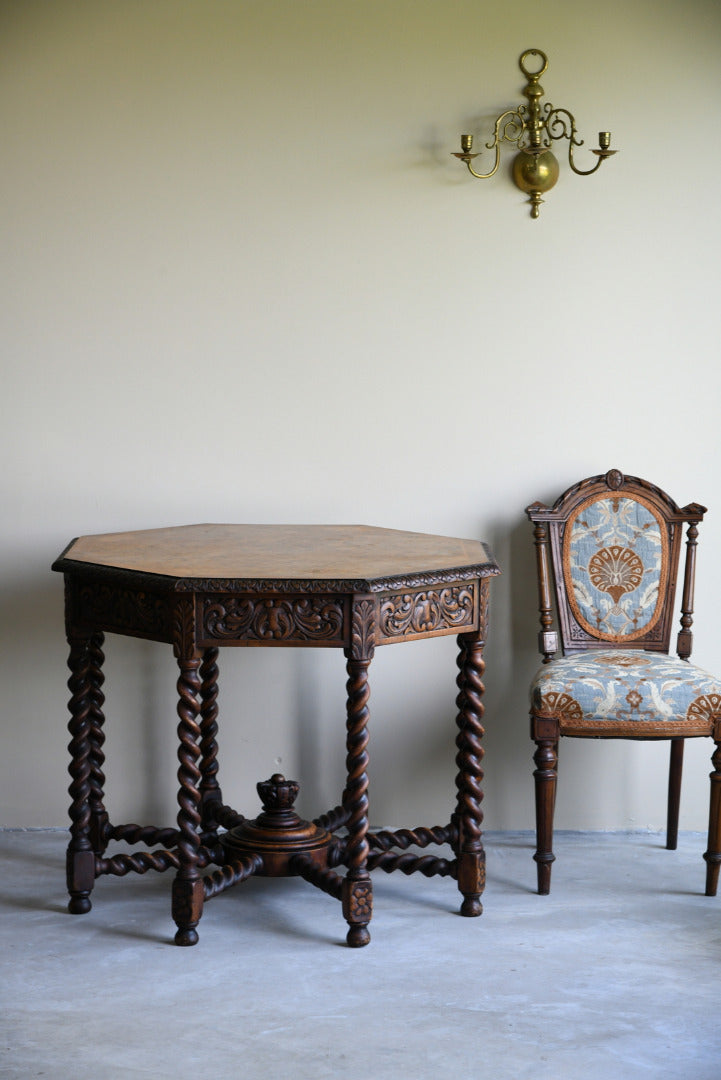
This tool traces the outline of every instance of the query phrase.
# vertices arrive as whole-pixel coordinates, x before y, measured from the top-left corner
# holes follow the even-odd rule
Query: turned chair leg
[[[537,748],[534,757],[536,768],[534,772],[535,788],[537,847],[534,859],[537,864],[538,894],[545,895],[550,893],[551,867],[555,857],[552,850],[554,814],[557,782],[558,734],[551,737],[540,737],[540,732],[536,731]],[[536,721],[536,727],[540,726],[541,721]]]
[[[667,819],[667,833],[666,848],[670,850],[677,850],[679,813],[684,751],[684,738],[671,739],[670,750]]]
[[[721,863],[721,721],[717,721],[714,734],[715,750],[712,756],[712,762],[714,769],[710,775],[711,784],[708,841],[708,846],[704,856],[707,866],[705,895],[710,896],[715,896],[717,892],[719,870]]]

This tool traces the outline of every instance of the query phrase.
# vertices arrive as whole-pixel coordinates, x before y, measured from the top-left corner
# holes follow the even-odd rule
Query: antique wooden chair
[[[537,501],[525,510],[535,527],[541,628],[538,645],[544,661],[531,686],[531,738],[536,742],[535,769],[538,892],[546,895],[550,889],[559,736],[670,740],[670,758],[666,847],[676,848],[684,739],[708,735],[714,739],[705,895],[716,895],[721,855],[721,680],[690,664],[697,527],[707,509],[695,503],[680,508],[662,490],[645,481],[614,470],[584,480],[565,491],[550,509]],[[688,526],[677,657],[669,655],[675,592],[684,524]],[[563,656],[555,659],[559,634],[553,629],[552,580]]]

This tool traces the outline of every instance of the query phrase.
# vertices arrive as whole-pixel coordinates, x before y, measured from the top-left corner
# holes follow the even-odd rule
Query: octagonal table
[[[96,877],[175,868],[171,907],[178,945],[194,945],[205,900],[254,875],[299,875],[342,903],[349,946],[364,946],[370,939],[373,867],[456,878],[465,916],[480,915],[485,876],[481,827],[483,650],[487,627],[489,579],[501,571],[482,542],[362,526],[228,525],[205,524],[75,538],[52,567],[66,577],[66,633],[70,647],[70,838],[66,860],[71,913],[89,912]],[[292,807],[299,785],[277,774],[257,786],[264,810],[251,821],[224,803],[218,780],[218,654],[222,646],[336,647],[345,651],[347,675],[347,780],[339,805],[310,822],[300,819]],[[368,823],[368,671],[375,647],[450,634],[459,637],[455,809],[445,825],[373,832]],[[103,650],[106,632],[165,642],[173,646],[178,665],[178,812],[176,828],[111,824],[104,805]],[[453,858],[416,854],[407,849],[449,844]],[[111,839],[142,847],[131,854],[105,854]]]

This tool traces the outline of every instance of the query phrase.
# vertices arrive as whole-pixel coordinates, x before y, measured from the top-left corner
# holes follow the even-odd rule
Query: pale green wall
[[[3,525],[0,543],[2,702],[0,825],[63,825],[66,819],[66,678],[61,579],[48,573],[51,561],[75,534],[201,521],[347,521],[486,538],[506,572],[494,585],[492,639],[488,650],[486,823],[490,829],[532,826],[532,789],[525,688],[535,667],[536,601],[527,502],[554,497],[573,480],[614,466],[654,479],[680,501],[702,501],[712,509],[701,535],[695,657],[702,666],[721,668],[719,401],[719,130],[721,6],[714,0],[557,0],[509,5],[473,0],[111,0],[15,2],[0,11],[0,215],[3,227]],[[344,671],[341,654],[253,650],[228,654],[223,689],[222,776],[229,799],[251,813],[254,782],[280,767],[305,782],[305,809],[314,813],[336,801],[342,780]],[[415,824],[446,817],[453,774],[454,648],[447,640],[381,650],[372,668],[372,803],[375,822]],[[489,117],[520,99],[518,55],[532,45],[548,52],[547,98],[572,110],[589,144],[607,127],[622,152],[589,180],[563,173],[535,223],[504,168],[492,182],[473,182],[450,155],[462,130],[475,130],[480,145]],[[116,819],[171,819],[174,811],[174,665],[167,648],[108,639],[109,804]],[[571,742],[564,745],[557,821],[561,827],[660,827],[664,821],[665,747]],[[689,749],[682,827],[705,828],[709,744]]]

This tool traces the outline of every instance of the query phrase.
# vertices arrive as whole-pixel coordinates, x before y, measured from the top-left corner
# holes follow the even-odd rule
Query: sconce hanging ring
[[[526,78],[535,80],[541,77],[547,69],[548,65],[548,59],[546,55],[543,51],[536,49],[527,49],[521,56],[519,60],[519,67]],[[540,57],[542,60],[542,66],[537,72],[529,71],[524,62],[525,58],[531,56]]]

